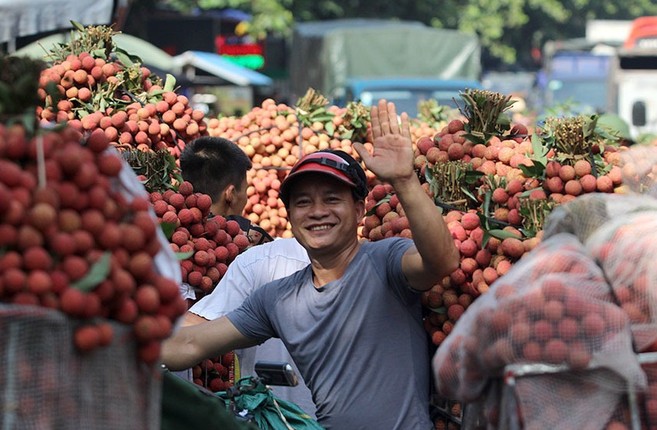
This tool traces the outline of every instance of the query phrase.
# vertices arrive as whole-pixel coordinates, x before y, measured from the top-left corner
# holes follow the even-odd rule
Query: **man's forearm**
[[[177,371],[187,369],[197,364],[205,358],[195,347],[193,342],[193,338],[189,332],[191,327],[183,327],[178,330],[169,338],[163,342],[161,356],[162,363],[170,369]]]
[[[191,326],[183,327],[178,330],[168,339],[163,344],[161,357],[163,364],[173,370],[184,370],[207,358],[212,358],[236,349],[256,345],[255,341],[244,336],[238,331],[228,318],[224,316],[214,320]]]
[[[452,237],[445,223],[440,210],[425,192],[417,178],[412,178],[407,180],[397,182],[393,185],[408,221],[415,245],[424,263],[432,266],[439,276],[447,276],[459,266],[459,254]]]
[[[185,327],[200,324],[209,321],[209,320],[202,317],[192,312],[188,311],[184,314],[182,322],[181,323],[181,327]]]

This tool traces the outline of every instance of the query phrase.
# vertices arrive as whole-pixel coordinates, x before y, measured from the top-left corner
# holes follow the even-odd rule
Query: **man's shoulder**
[[[250,248],[237,257],[244,264],[248,264],[266,259],[277,258],[281,258],[289,260],[297,260],[305,262],[309,262],[309,258],[305,249],[293,238],[280,238],[273,241]]]

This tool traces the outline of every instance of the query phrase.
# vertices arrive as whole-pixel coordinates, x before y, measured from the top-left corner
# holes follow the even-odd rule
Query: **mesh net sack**
[[[657,148],[653,146],[636,145],[621,153],[621,174],[623,186],[631,193],[650,195],[657,198]]]
[[[649,210],[657,211],[657,200],[648,196],[636,194],[591,193],[579,196],[577,198],[555,208],[546,219],[543,238],[546,239],[556,234],[567,233],[574,235],[583,243],[601,227],[611,220],[625,220],[628,214]]]
[[[657,252],[657,242],[653,233],[657,227],[657,210],[648,209],[642,210],[637,211],[609,221],[587,240],[585,244],[590,254],[598,263],[603,270],[613,291],[613,299],[629,317],[637,352],[657,351],[657,291],[652,287],[657,284],[657,267],[654,262]]]
[[[517,262],[506,275],[492,284],[489,292],[478,299],[464,314],[434,356],[433,365],[437,389],[441,395],[463,401],[473,401],[481,396],[490,379],[502,378],[506,365],[540,363],[560,366],[575,371],[594,368],[606,368],[620,376],[614,384],[606,377],[603,384],[610,393],[607,403],[598,402],[596,408],[613,410],[619,396],[630,386],[644,386],[645,378],[633,353],[628,319],[623,310],[613,303],[609,287],[599,267],[587,255],[583,246],[575,236],[563,233],[548,238]],[[523,391],[519,406],[527,428],[551,428],[542,416],[534,416],[530,406],[521,403],[541,395],[544,401],[562,411],[562,415],[591,415],[593,410],[561,397],[558,388],[560,381],[548,384],[538,384]],[[596,380],[596,373],[586,372],[589,378]]]
[[[500,420],[496,428],[521,428],[527,430],[541,430],[553,428],[592,430],[606,429],[608,424],[614,420],[618,406],[624,404],[625,392],[621,389],[625,384],[623,378],[615,372],[605,368],[596,368],[588,370],[566,370],[555,373],[532,374],[517,378],[512,386],[507,387],[501,403]]]
[[[649,362],[641,364],[646,374],[648,382],[648,388],[639,396],[637,408],[640,415],[643,428],[650,430],[657,430],[657,357],[653,357]],[[631,411],[624,410],[621,416],[626,420]]]
[[[156,368],[138,362],[135,344],[129,327],[117,323],[113,325],[115,334],[114,343],[86,354],[80,354],[74,349],[72,337],[76,322],[58,311],[32,306],[0,304],[0,330],[3,334],[0,344],[1,367],[0,372],[0,400],[3,412],[0,416],[0,429],[88,429],[93,430],[140,429],[159,429],[160,415],[161,377]]]

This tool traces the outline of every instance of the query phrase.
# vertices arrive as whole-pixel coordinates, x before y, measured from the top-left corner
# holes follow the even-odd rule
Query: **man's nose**
[[[311,204],[309,212],[312,216],[320,216],[325,215],[328,211],[328,206],[321,201],[316,201]]]

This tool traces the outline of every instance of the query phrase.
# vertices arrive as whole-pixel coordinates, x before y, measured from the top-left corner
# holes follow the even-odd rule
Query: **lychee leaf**
[[[477,197],[468,189],[464,187],[461,190],[466,196],[470,198],[473,202],[477,202]]]
[[[85,30],[84,25],[76,21],[72,20],[70,20],[70,22],[73,26],[75,28],[79,31],[83,31]]]
[[[175,254],[178,260],[181,261],[185,260],[191,257],[194,253],[194,251],[188,251],[186,252],[175,252]]]
[[[372,215],[376,213],[376,208],[382,204],[390,201],[391,197],[391,194],[387,194],[387,195],[377,202],[365,215],[366,216]]]
[[[478,180],[479,181],[482,176],[484,176],[484,173],[476,170],[467,170],[464,175],[463,178],[464,182],[469,185],[475,184]]]
[[[176,82],[176,78],[172,75],[170,74],[166,74],[166,77],[164,86],[163,91],[173,91],[175,87]]]
[[[332,136],[333,135],[335,131],[335,127],[333,123],[331,122],[327,122],[324,126],[324,127],[328,134]]]
[[[490,204],[492,195],[492,191],[488,189],[484,195],[482,210],[485,217],[486,218],[486,222],[485,226],[488,230],[489,227],[488,222],[488,216],[490,212]]]
[[[162,222],[161,221],[160,226],[166,238],[170,240],[177,226],[173,223]]]
[[[481,248],[483,249],[486,248],[487,245],[491,237],[487,229],[484,229],[484,232],[482,240],[482,244]]]
[[[511,238],[522,239],[519,236],[511,232],[505,230],[495,229],[490,229],[492,230],[488,230],[488,232],[491,236],[501,240],[503,240],[507,238]]]
[[[486,144],[487,140],[486,136],[482,133],[472,131],[474,132],[464,134],[463,137],[468,140],[476,144]]]
[[[542,190],[542,187],[538,187],[530,189],[529,189],[522,192],[519,196],[519,198],[529,197],[533,191],[538,190]]]
[[[88,292],[93,290],[98,285],[106,279],[110,271],[111,253],[110,251],[106,251],[91,267],[88,273],[82,278],[72,284],[71,287],[83,291]]]
[[[341,139],[350,139],[352,138],[354,134],[354,130],[345,130],[340,136]]]
[[[529,166],[522,164],[518,165],[518,167],[523,173],[527,177],[542,178],[544,174],[545,170],[545,166],[541,162],[537,160],[532,160],[534,165]]]
[[[446,314],[447,312],[447,310],[445,306],[440,306],[442,307],[434,308],[427,308],[430,310],[435,313],[440,314]]]

